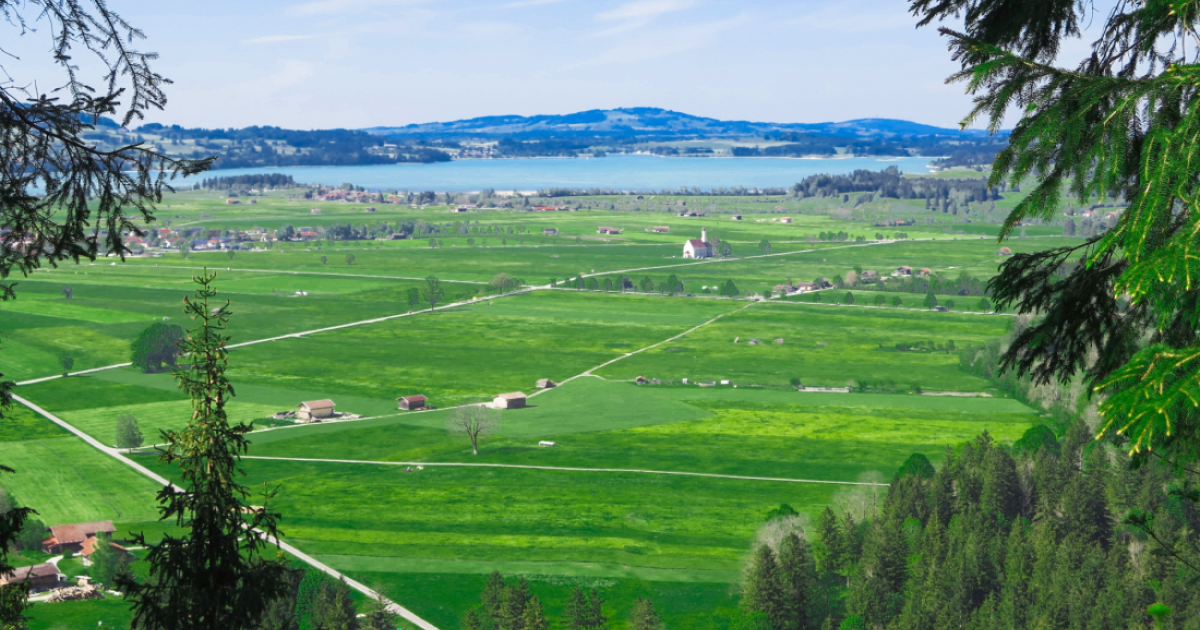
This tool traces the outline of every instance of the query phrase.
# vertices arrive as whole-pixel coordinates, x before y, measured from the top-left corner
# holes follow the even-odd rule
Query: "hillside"
[[[292,130],[269,126],[222,129],[192,128],[154,123],[128,130],[105,118],[83,136],[100,147],[109,149],[141,142],[169,155],[185,157],[218,156],[215,168],[263,168],[287,166],[328,166],[436,162],[467,158],[572,157],[601,157],[610,153],[649,153],[666,156],[725,157],[941,156],[941,165],[975,167],[989,164],[1008,139],[1006,135],[990,136],[980,130],[954,130],[894,119],[864,119],[833,123],[773,123],[720,120],[655,108],[626,108],[540,116],[491,116],[465,120],[363,129]]]
[[[374,127],[365,130],[378,135],[456,136],[566,136],[577,135],[623,137],[631,136],[690,137],[719,137],[758,136],[790,132],[832,137],[885,138],[916,136],[965,138],[981,138],[987,135],[985,131],[948,129],[900,120],[871,118],[835,123],[785,123],[726,121],[656,108],[621,108],[609,110],[592,110],[563,115],[517,116],[489,116],[456,121],[413,124],[401,127]]]

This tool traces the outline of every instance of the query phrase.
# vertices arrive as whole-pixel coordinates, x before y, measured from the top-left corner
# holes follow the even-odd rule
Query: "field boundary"
[[[255,529],[251,531],[269,542],[274,542],[279,548],[291,554],[304,562],[336,579],[342,579],[353,588],[372,598],[379,598],[386,602],[389,610],[425,630],[439,630],[438,628],[404,607],[384,597],[380,594],[319,561],[289,544],[277,539],[272,541],[263,531]],[[110,456],[141,474],[160,484],[180,489],[166,479],[121,454],[118,450],[105,445],[89,435],[39,406],[15,394],[11,397],[16,401],[82,439],[88,444],[105,454]]]
[[[678,471],[664,471],[643,469],[563,467],[536,465],[508,464],[473,462],[400,462],[365,460],[354,460],[315,458],[301,458],[245,455],[243,459],[274,461],[289,461],[309,463],[319,463],[416,467],[414,466],[435,467],[499,468],[578,472],[613,473],[622,474],[643,474],[713,478],[735,480],[834,485],[877,486],[886,487],[886,483],[781,478]]]

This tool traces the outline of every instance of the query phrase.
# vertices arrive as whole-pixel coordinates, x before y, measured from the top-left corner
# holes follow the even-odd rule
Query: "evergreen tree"
[[[549,630],[550,623],[546,615],[542,604],[537,596],[533,595],[526,605],[522,621],[522,626],[524,630]]]
[[[349,586],[342,580],[325,580],[321,585],[317,598],[312,621],[314,630],[359,630],[357,614],[351,595]]]
[[[396,630],[397,626],[397,615],[389,610],[387,604],[382,595],[378,595],[372,599],[361,626],[363,630]]]
[[[812,601],[814,592],[817,588],[816,567],[806,541],[794,532],[785,537],[780,545],[778,559],[782,589],[782,596],[786,617],[785,627],[789,630],[815,630],[812,616],[816,611]]]
[[[561,625],[567,630],[588,630],[588,599],[582,587],[576,586],[573,590],[564,610],[562,621]]]
[[[654,608],[650,600],[645,598],[640,597],[636,600],[631,612],[628,627],[629,630],[665,630],[665,627]]]
[[[192,399],[193,417],[184,430],[163,432],[162,440],[167,444],[159,461],[178,468],[179,487],[167,485],[158,494],[163,520],[172,521],[183,534],[166,533],[158,543],[150,543],[141,533],[134,537],[135,544],[146,547],[147,579],[142,583],[126,573],[115,580],[132,605],[134,626],[144,630],[235,630],[255,627],[270,602],[286,592],[288,571],[282,560],[267,560],[262,557],[272,539],[278,539],[277,515],[265,508],[246,511],[247,489],[236,481],[243,474],[238,461],[249,446],[245,436],[252,428],[247,424],[230,425],[224,408],[233,391],[226,377],[228,337],[224,334],[230,315],[229,304],[213,308],[215,274],[204,273],[195,279],[198,285],[193,298],[185,298],[185,312],[199,322],[180,346],[190,366],[174,375]],[[249,534],[248,529],[259,530],[263,536]],[[269,495],[260,504],[266,507]]]
[[[760,545],[755,551],[743,581],[741,606],[746,614],[759,613],[765,615],[772,630],[782,630],[789,627],[789,611],[784,592],[784,583],[776,557],[768,545]]]
[[[608,621],[607,617],[603,614],[602,607],[604,601],[599,594],[594,588],[589,594],[587,604],[585,620],[585,628],[592,630],[603,628]]]
[[[938,305],[938,301],[932,287],[932,282],[931,286],[924,299],[923,304],[925,308],[930,309],[934,308]]]

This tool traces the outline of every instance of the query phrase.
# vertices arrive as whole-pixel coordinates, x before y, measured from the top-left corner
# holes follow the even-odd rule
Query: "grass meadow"
[[[527,576],[553,617],[576,584],[601,590],[617,629],[637,596],[650,596],[671,628],[726,629],[737,605],[737,578],[768,511],[787,502],[807,521],[826,506],[869,513],[883,488],[783,481],[884,481],[915,451],[939,461],[945,449],[986,431],[1006,443],[1040,420],[1036,411],[992,391],[988,382],[958,370],[958,356],[945,348],[985,343],[1007,334],[1010,317],[631,293],[544,290],[234,350],[229,373],[237,395],[227,410],[234,421],[258,422],[245,468],[250,487],[276,486],[287,541],[397,600],[444,629],[455,628],[493,570]],[[480,210],[452,216],[443,209],[382,206],[369,217],[361,206],[270,196],[253,205],[225,206],[215,193],[172,196],[160,215],[174,227],[234,228],[323,225],[417,219],[445,224],[461,221],[506,231],[450,237],[436,250],[423,241],[281,244],[262,252],[175,254],[44,270],[20,282],[17,301],[0,303],[0,372],[16,380],[54,375],[62,352],[73,355],[76,371],[128,361],[130,340],[156,320],[188,325],[180,310],[192,276],[205,266],[218,270],[217,288],[232,301],[231,335],[237,343],[407,312],[404,292],[432,274],[447,282],[447,298],[503,272],[537,285],[582,274],[680,277],[689,293],[733,279],[743,293],[863,268],[888,273],[900,264],[988,278],[998,262],[993,225],[961,224],[894,201],[835,209],[835,201],[685,198],[710,217],[677,218],[674,197],[588,197],[576,201],[619,209],[550,213]],[[33,413],[20,410],[0,426],[0,462],[18,469],[0,484],[48,523],[111,519],[123,530],[162,531],[154,499],[156,485]],[[186,424],[191,407],[171,376],[119,368],[19,387],[17,392],[106,444],[114,443],[117,417],[132,413],[149,443]],[[446,431],[447,408],[515,390],[531,393],[542,378],[568,383],[529,398],[530,408],[502,412],[500,425],[474,457],[465,438]],[[128,626],[128,608],[113,600],[37,606],[33,629]],[[321,397],[367,420],[272,428],[262,418]],[[703,227],[734,244],[736,259],[695,264],[679,258],[682,241]],[[806,236],[835,229],[870,238],[900,230],[919,240],[856,247],[807,241]],[[1007,245],[1026,252],[1063,242],[1049,225]],[[419,392],[440,410],[400,413],[394,398]],[[796,377],[808,386],[867,386],[870,392],[799,393],[788,385]],[[626,471],[585,471],[431,465],[463,462]],[[871,219],[921,215],[920,226],[871,228]],[[770,478],[765,480],[637,473],[629,469]],[[933,397],[912,391],[989,392],[999,397]],[[598,224],[625,228],[617,238],[595,235]],[[753,258],[764,238],[780,256]],[[150,453],[133,457],[169,476]],[[730,386],[682,385],[688,381],[731,380]],[[541,237],[542,227],[555,227],[563,236]],[[668,235],[645,231],[656,224],[670,226]],[[662,384],[635,385],[639,374]]]

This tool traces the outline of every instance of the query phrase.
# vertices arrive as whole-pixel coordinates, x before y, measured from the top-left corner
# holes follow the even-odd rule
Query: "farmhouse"
[[[621,229],[617,228],[602,226],[598,228],[598,234],[610,234],[615,235],[621,233]]]
[[[335,403],[329,399],[322,399],[324,400],[308,401],[300,403],[296,415],[298,420],[305,422],[317,422],[324,418],[332,417],[334,414]]]
[[[397,398],[398,408],[401,410],[416,410],[425,408],[427,405],[427,398],[423,395],[411,395],[413,396],[408,396]]]
[[[376,207],[367,207],[366,210],[366,212],[371,213],[376,212]]]
[[[806,292],[814,290],[815,286],[814,283],[808,282],[799,282],[794,285],[794,292]]]
[[[1012,252],[1010,248],[1006,247],[998,249],[998,255],[1005,256],[1011,256]]]
[[[859,279],[864,280],[878,279],[879,275],[876,270],[864,270]]]
[[[685,243],[683,251],[683,257],[696,259],[712,257],[713,253],[712,246],[708,243],[706,228],[702,228],[701,239],[690,239]]]
[[[240,201],[236,199],[227,199],[225,203],[228,205],[235,205],[240,204]]]
[[[557,229],[553,228],[545,228],[542,230],[542,234],[548,236],[553,235],[557,235],[558,233]]]
[[[669,226],[656,226],[651,229],[652,232],[657,233],[669,233]]]
[[[31,592],[39,592],[56,588],[63,578],[56,565],[49,562],[37,565],[17,568],[10,572],[0,575],[0,586],[13,584],[28,583]]]
[[[732,220],[737,221],[741,221],[742,219],[742,215],[738,214],[736,214],[732,216]]]
[[[909,266],[899,266],[897,270],[894,275],[899,276],[911,276],[913,272],[912,268]]]
[[[640,375],[636,377],[635,382],[637,384],[642,385],[648,383],[647,379],[643,376]]]
[[[94,537],[99,531],[111,534],[115,532],[115,528],[111,520],[103,521],[51,526],[51,536],[42,542],[42,548],[47,553],[59,554],[68,551],[79,552],[87,540]]]
[[[524,408],[526,405],[526,395],[521,392],[513,392],[498,395],[494,397],[492,407],[498,409],[513,409]]]
[[[780,223],[789,224],[790,224],[794,221],[789,217],[784,217],[780,219]]]
[[[918,276],[928,276],[932,273],[930,269],[928,268],[921,268],[917,273]]]
[[[250,204],[256,204],[258,203],[256,199],[251,199],[247,202]]]
[[[91,556],[97,549],[100,543],[99,539],[93,536],[84,541],[82,545],[79,553],[83,558],[83,563],[86,567],[91,565]],[[130,551],[114,542],[109,541],[109,545],[116,550],[122,555],[128,555]]]

